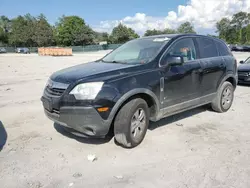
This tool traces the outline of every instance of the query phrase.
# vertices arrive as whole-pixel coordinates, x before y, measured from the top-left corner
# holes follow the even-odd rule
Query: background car
[[[17,48],[16,51],[16,53],[19,53],[30,54],[30,50],[27,48]]]
[[[241,84],[241,83],[244,84],[250,84],[250,57],[249,57],[244,61],[240,61],[240,65],[238,67],[238,83]]]
[[[250,46],[248,45],[244,45],[243,47],[243,51],[246,52],[250,52]]]
[[[0,48],[0,53],[7,53],[7,52],[5,48]]]

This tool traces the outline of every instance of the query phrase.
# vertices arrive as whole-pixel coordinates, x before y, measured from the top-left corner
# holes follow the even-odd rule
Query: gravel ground
[[[31,188],[72,187],[76,188],[89,187],[137,187],[150,188],[154,187],[187,188],[237,188],[250,188],[250,182],[250,88],[246,86],[238,86],[235,93],[235,99],[232,107],[227,113],[219,114],[211,111],[205,107],[199,108],[164,119],[156,123],[152,123],[142,144],[134,149],[124,149],[116,145],[113,139],[109,140],[87,139],[77,138],[66,133],[59,127],[45,117],[40,99],[44,86],[51,73],[59,69],[97,59],[105,54],[104,52],[77,54],[72,57],[40,57],[34,54],[28,55],[0,54],[0,146],[4,145],[0,153],[0,176],[1,188]],[[250,53],[234,53],[238,60],[244,60]],[[86,158],[90,154],[94,154],[97,158],[93,163]]]

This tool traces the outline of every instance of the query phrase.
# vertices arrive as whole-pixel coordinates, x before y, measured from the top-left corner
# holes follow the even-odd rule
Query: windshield
[[[250,56],[245,62],[244,64],[250,64]]]
[[[133,40],[126,43],[121,46],[112,52],[102,59],[102,61],[106,62],[119,63],[147,63],[155,57],[162,46],[163,46],[171,39],[169,38],[164,37],[160,37],[158,38],[146,38]]]

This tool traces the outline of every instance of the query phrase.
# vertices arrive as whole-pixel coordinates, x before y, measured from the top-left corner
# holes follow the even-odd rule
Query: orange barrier
[[[38,54],[44,56],[72,56],[72,48],[57,48],[49,47],[47,48],[38,48]]]

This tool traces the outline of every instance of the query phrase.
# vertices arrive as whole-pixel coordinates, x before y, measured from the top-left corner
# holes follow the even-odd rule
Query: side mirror
[[[244,61],[240,61],[239,63],[242,64],[244,64]]]
[[[178,65],[182,65],[184,62],[184,58],[181,56],[169,56],[166,60],[168,65],[169,64],[171,66]]]

